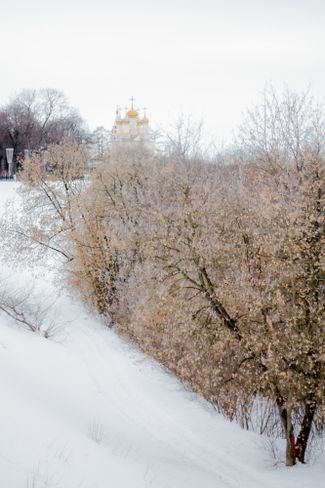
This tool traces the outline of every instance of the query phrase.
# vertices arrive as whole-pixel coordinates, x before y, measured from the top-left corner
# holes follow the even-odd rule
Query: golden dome
[[[138,121],[138,125],[145,125],[149,124],[149,120],[145,115],[143,118]]]
[[[138,117],[138,112],[133,109],[131,109],[127,112],[127,116],[130,118],[134,118]]]

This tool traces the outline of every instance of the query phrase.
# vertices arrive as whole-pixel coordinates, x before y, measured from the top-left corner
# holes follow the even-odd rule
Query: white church
[[[140,117],[139,109],[134,109],[134,99],[133,96],[130,100],[132,105],[126,109],[123,115],[120,107],[117,108],[115,122],[111,132],[111,145],[112,153],[116,147],[117,148],[123,145],[131,143],[137,143],[142,144],[151,149],[154,149],[152,133],[149,124],[149,120],[146,115],[146,107],[142,108],[144,114]]]

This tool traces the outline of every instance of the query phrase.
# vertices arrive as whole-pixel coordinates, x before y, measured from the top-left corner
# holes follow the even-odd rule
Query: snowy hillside
[[[242,430],[219,415],[208,404],[185,390],[179,382],[154,362],[137,351],[85,311],[82,305],[62,292],[55,303],[55,312],[61,325],[52,339],[46,339],[23,329],[0,313],[0,389],[1,393],[0,438],[0,488],[9,488],[247,488],[267,487],[291,488],[324,487],[325,471],[324,455],[320,452],[314,464],[287,468],[272,457],[266,438]],[[12,270],[1,264],[1,275],[23,286],[33,279],[30,271]],[[37,289],[46,295],[56,296],[56,288],[48,274],[37,278]],[[7,198],[15,195],[16,184],[1,182],[0,187],[0,209]]]

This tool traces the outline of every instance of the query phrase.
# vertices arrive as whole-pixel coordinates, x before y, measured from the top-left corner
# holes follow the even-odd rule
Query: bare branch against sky
[[[238,123],[242,110],[258,96],[266,82],[271,80],[277,87],[287,83],[293,89],[303,90],[310,84],[313,92],[321,100],[325,94],[325,72],[323,64],[325,52],[325,32],[323,25],[325,14],[325,2],[321,0],[245,0],[177,0],[139,1],[81,0],[17,0],[14,4],[1,1],[2,65],[3,69],[0,102],[5,102],[12,93],[26,87],[53,87],[63,91],[89,122],[91,128],[101,125],[110,127],[113,121],[115,105],[126,103],[130,95],[134,95],[139,103],[149,105],[151,118],[157,123],[165,123],[182,111],[206,120],[208,128],[221,138],[229,137],[232,127]]]

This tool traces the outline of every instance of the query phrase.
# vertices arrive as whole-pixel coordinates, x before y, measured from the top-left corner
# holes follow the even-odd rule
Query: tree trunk
[[[288,410],[284,405],[284,402],[282,398],[277,398],[276,402],[279,409],[280,416],[286,439],[286,466],[294,466],[296,463],[296,449],[291,418],[290,412]]]
[[[305,454],[310,434],[316,408],[316,401],[311,402],[306,404],[304,417],[301,426],[299,434],[297,438],[296,447],[296,454],[297,458],[301,463],[305,463]]]

